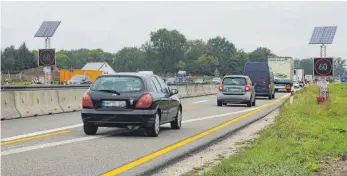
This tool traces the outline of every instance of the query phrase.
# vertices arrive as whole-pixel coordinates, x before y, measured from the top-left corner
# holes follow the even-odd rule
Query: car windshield
[[[224,78],[223,84],[226,85],[237,85],[242,86],[246,85],[246,80],[244,78],[230,77],[228,78]]]
[[[120,93],[129,92],[133,92],[142,91],[144,87],[141,78],[130,76],[112,77],[109,76],[105,77],[101,77],[96,80],[91,87],[91,90],[96,91],[104,91],[108,90],[112,91],[116,91]]]

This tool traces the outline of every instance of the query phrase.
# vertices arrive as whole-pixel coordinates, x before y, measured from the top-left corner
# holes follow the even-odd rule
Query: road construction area
[[[287,93],[276,93],[275,99],[257,98],[256,107],[247,107],[243,105],[229,105],[221,107],[216,106],[216,95],[182,99],[183,111],[182,129],[178,130],[169,129],[169,125],[162,125],[160,135],[156,138],[147,137],[142,129],[134,130],[115,128],[100,128],[97,134],[93,136],[87,136],[83,131],[80,112],[65,113],[9,120],[2,121],[2,126],[1,130],[2,136],[1,142],[2,174],[11,176],[40,175],[60,176],[65,175],[79,175],[83,176],[96,175],[132,175],[147,174],[167,164],[176,159],[202,147],[221,137],[265,116],[278,107],[291,95]]]

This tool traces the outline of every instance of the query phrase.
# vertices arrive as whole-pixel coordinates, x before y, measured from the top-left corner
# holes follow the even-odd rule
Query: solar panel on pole
[[[310,40],[309,44],[321,44],[320,41],[320,40],[322,37],[323,36],[325,27],[315,27]]]
[[[59,25],[60,25],[61,21],[44,21],[41,25],[37,32],[36,33],[34,37],[52,37],[54,34]]]
[[[310,40],[309,44],[332,44],[337,28],[337,26],[328,26],[326,27],[315,27]]]
[[[324,31],[324,33],[320,41],[322,45],[323,44],[332,44],[337,28],[337,26],[328,26],[330,27],[326,27]]]

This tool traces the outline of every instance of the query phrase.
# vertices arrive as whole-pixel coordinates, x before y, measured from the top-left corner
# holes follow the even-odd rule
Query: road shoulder
[[[279,109],[277,109],[268,115],[261,119],[231,134],[224,137],[208,146],[185,157],[157,171],[153,176],[159,176],[164,175],[168,176],[187,175],[192,176],[197,175],[201,175],[201,173],[208,171],[211,167],[220,163],[221,159],[228,157],[233,154],[238,150],[246,145],[247,145],[246,141],[255,140],[258,136],[258,132],[265,128],[273,123],[275,116],[279,113]]]

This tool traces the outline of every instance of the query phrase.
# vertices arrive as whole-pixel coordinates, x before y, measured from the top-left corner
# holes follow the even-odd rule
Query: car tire
[[[217,101],[217,106],[222,106],[224,104],[220,101]]]
[[[272,98],[272,94],[269,94],[268,97],[269,100],[273,99]]]
[[[254,100],[252,104],[252,106],[256,106],[256,98],[254,98]]]
[[[252,99],[252,97],[247,104],[247,107],[252,107],[252,102],[253,104]]]
[[[159,113],[156,113],[155,115],[154,122],[151,127],[146,128],[147,135],[151,137],[157,137],[159,135],[160,127],[160,117]]]
[[[275,99],[275,92],[272,96],[272,99]]]
[[[83,126],[85,134],[90,135],[95,135],[98,129],[98,126],[93,125],[89,124],[84,124]]]
[[[182,110],[179,108],[176,115],[175,120],[170,123],[171,124],[171,128],[174,129],[179,129],[181,128],[182,120]]]

